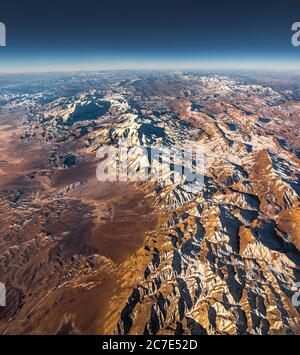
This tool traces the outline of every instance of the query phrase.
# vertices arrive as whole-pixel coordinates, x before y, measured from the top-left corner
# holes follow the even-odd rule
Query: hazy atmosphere
[[[7,26],[7,47],[0,50],[0,71],[16,71],[79,70],[121,68],[218,67],[299,67],[300,49],[291,45],[291,26],[295,22],[300,11],[299,1],[291,0],[270,3],[255,0],[250,2],[213,0],[208,2],[193,0],[180,1],[174,0],[143,2],[135,0],[123,1],[104,1],[88,0],[84,2],[77,0],[70,1],[46,0],[22,0],[1,1],[0,10],[0,20]]]

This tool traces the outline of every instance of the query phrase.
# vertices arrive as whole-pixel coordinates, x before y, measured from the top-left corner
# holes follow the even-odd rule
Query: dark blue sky
[[[300,1],[293,0],[277,1],[253,1],[213,0],[209,1],[191,0],[154,0],[150,1],[90,0],[12,0],[0,2],[0,21],[5,23],[7,28],[7,47],[0,47],[0,71],[73,69],[84,69],[116,67],[203,66],[277,66],[300,66],[300,47],[296,48],[291,45],[291,24],[300,21]]]

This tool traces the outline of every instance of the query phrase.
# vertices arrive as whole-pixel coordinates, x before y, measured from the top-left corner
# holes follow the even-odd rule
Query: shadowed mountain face
[[[44,77],[40,80],[0,88],[0,177],[0,279],[7,287],[7,307],[0,307],[0,333],[11,334],[300,334],[299,309],[293,300],[300,277],[300,188],[299,131],[300,103],[294,90],[297,86],[290,77],[271,80],[269,73],[253,77],[177,73],[101,72]],[[96,156],[97,149],[106,146],[116,149],[124,140],[129,147],[150,149],[162,146],[172,148],[201,147],[205,152],[202,189],[191,189],[187,181],[174,182],[163,167],[158,181],[141,180],[136,182],[98,181],[95,175],[99,160]],[[129,166],[140,174],[148,163],[136,153],[130,156]],[[115,168],[115,160],[102,157],[108,170]]]

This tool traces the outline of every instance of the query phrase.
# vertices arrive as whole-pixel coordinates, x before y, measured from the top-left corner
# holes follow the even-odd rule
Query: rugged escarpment
[[[0,270],[8,287],[9,303],[0,316],[0,332],[7,333],[204,334],[300,334],[299,308],[291,302],[300,278],[299,224],[300,168],[299,154],[300,150],[298,121],[300,106],[290,93],[222,76],[201,76],[186,73],[164,74],[142,75],[134,74],[123,80],[113,77],[107,78],[107,86],[94,79],[90,87],[74,96],[65,97],[59,92],[42,92],[31,96],[6,92],[3,99],[8,101],[1,109],[8,114],[22,110],[24,127],[12,126],[5,121],[1,134],[9,144],[1,150],[1,207]],[[162,146],[177,150],[193,146],[205,151],[200,188],[184,180],[177,182],[169,178],[170,172],[166,164],[162,163],[160,179],[149,181],[141,175],[150,162],[138,155],[138,148],[152,149]],[[100,182],[96,179],[97,149],[108,146],[116,150],[125,142],[130,147],[135,147],[127,164],[143,178],[134,183]],[[105,159],[106,168],[113,167],[116,161]],[[190,170],[193,164],[187,160],[182,163]],[[21,137],[16,144],[14,136]]]

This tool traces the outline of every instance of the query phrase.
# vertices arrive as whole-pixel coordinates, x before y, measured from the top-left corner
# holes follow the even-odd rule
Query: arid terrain
[[[3,144],[1,151],[1,274],[5,273],[5,280],[8,293],[7,297],[8,305],[1,309],[1,327],[5,329],[11,318],[24,312],[24,322],[17,322],[9,332],[15,333],[32,332],[50,333],[60,331],[64,333],[76,312],[81,329],[94,333],[104,332],[101,319],[105,314],[105,309],[115,286],[117,269],[143,245],[144,233],[157,225],[158,217],[153,214],[153,209],[144,199],[144,194],[136,189],[132,184],[100,183],[96,180],[96,164],[94,155],[88,161],[69,170],[54,171],[49,168],[48,159],[51,154],[52,144],[41,145],[39,141],[26,142],[14,139],[21,136],[24,129],[19,124],[19,118],[12,115],[1,115],[1,137]],[[54,315],[50,315],[49,322],[43,324],[42,320],[52,307],[59,304]],[[65,143],[61,149],[80,150],[80,144]],[[26,292],[30,293],[31,302],[24,304]],[[55,290],[55,294],[49,293],[49,287]],[[39,309],[37,318],[34,314],[34,309]],[[58,313],[66,314],[61,318]],[[39,300],[45,298],[39,306]]]
[[[300,307],[294,301],[300,279],[300,125],[299,76],[283,74],[277,76],[263,73],[241,74],[226,73],[222,75],[184,72],[96,72],[37,76],[9,85],[0,80],[0,278],[7,288],[7,306],[0,308],[0,334],[231,334],[300,334]],[[131,147],[198,147],[205,150],[202,190],[192,190],[186,180],[177,183],[170,179],[163,168],[160,181],[99,181],[95,173],[99,162],[98,149],[105,146],[116,149],[123,140]],[[133,169],[140,172],[148,164],[135,155],[129,163]],[[108,170],[114,165],[113,161],[103,157]]]

